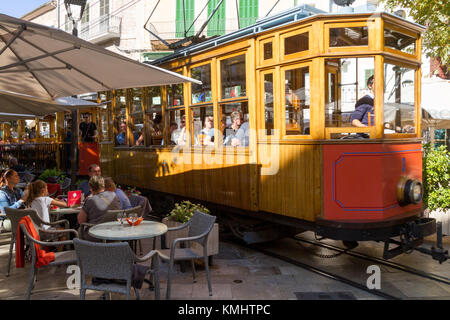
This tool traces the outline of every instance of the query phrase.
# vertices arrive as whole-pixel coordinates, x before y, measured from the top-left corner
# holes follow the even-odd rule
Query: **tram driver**
[[[372,76],[367,79],[367,87],[370,91],[369,93],[358,100],[355,105],[355,110],[351,116],[351,124],[356,127],[367,127],[369,124],[369,115],[370,117],[370,122],[373,126],[374,122],[374,89],[375,91],[374,84],[374,77]],[[369,138],[368,134],[364,133],[358,133],[357,136],[364,138]]]

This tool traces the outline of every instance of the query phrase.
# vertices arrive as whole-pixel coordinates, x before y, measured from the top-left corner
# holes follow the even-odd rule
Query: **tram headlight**
[[[423,197],[423,188],[422,184],[419,180],[415,179],[409,179],[405,177],[402,177],[399,182],[397,189],[397,198],[399,203],[403,205],[412,204],[417,204],[421,202]]]

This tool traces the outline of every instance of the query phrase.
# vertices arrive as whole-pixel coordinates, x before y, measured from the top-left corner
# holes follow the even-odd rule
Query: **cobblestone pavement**
[[[189,266],[184,273],[177,264],[172,289],[172,299],[203,300],[242,299],[255,300],[340,299],[382,299],[369,293],[305,270],[288,263],[227,241],[220,243],[220,253],[214,257],[211,272],[213,295],[209,296],[204,268],[201,264],[197,265],[197,280],[194,284]],[[382,267],[382,289],[387,288],[391,294],[408,299],[450,299],[450,287],[445,285],[410,276],[400,271]],[[365,271],[366,262],[362,263],[357,259],[345,256],[333,259],[321,259],[315,257],[297,245],[291,240],[285,239],[266,245],[269,248],[295,256],[301,256],[308,261],[320,264],[328,270],[363,281],[369,276]],[[38,274],[38,279],[32,295],[32,300],[79,300],[79,290],[68,290],[66,284],[67,277],[66,267],[43,268]],[[29,265],[22,269],[16,269],[14,257],[10,277],[5,277],[9,246],[9,233],[0,234],[0,299],[10,299],[17,300],[24,299],[28,279]],[[418,253],[393,259],[396,261],[422,270],[450,277],[449,261],[441,265],[429,257]],[[363,243],[356,250],[380,256],[380,244],[372,243]],[[167,282],[167,264],[162,263],[160,272],[161,298],[164,300]],[[140,292],[141,299],[154,299],[154,292],[148,289],[148,285],[144,284]],[[102,292],[87,291],[87,300],[100,299]],[[152,240],[142,242],[146,253],[152,247]],[[125,299],[124,295],[112,294],[112,300]],[[446,238],[445,245],[450,248],[450,241]]]

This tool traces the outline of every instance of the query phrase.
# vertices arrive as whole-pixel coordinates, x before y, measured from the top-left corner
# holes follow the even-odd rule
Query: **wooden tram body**
[[[98,94],[100,99],[113,100],[99,117],[103,124],[102,140],[99,144],[101,166],[104,175],[112,176],[118,183],[193,199],[236,209],[251,216],[290,226],[301,226],[336,239],[351,240],[379,240],[398,235],[396,227],[421,216],[422,202],[403,204],[401,181],[408,179],[421,181],[422,172],[420,88],[421,70],[421,34],[423,27],[386,13],[336,14],[312,14],[299,10],[279,15],[233,33],[185,48],[152,64],[195,78],[198,67],[208,66],[210,80],[206,81],[208,101],[198,101],[191,84],[182,85],[182,102],[170,97],[171,87],[160,87],[160,108],[164,126],[162,137],[154,137],[148,129],[152,120],[149,111],[155,101],[149,96],[152,88],[142,88],[137,99],[133,89]],[[345,61],[370,62],[375,79],[374,122],[363,128],[354,127],[344,120],[344,91]],[[396,68],[409,71],[413,78],[407,81],[414,103],[409,105],[409,132],[389,132],[385,127],[386,101],[391,98],[400,103],[404,86],[393,90],[393,97],[385,97],[385,72]],[[249,146],[224,147],[219,124],[230,103],[244,111],[250,129]],[[133,102],[141,99],[144,146],[117,146],[115,138],[119,132],[119,114],[127,124],[129,141],[133,140]],[[207,107],[214,120],[215,135],[214,146],[196,146],[192,123],[198,109]],[[186,120],[187,143],[183,149],[160,141],[170,141],[169,127],[173,110],[182,110]],[[244,61],[245,85],[225,87],[223,81],[232,85],[234,75],[223,68],[233,64],[233,59]],[[390,32],[409,41],[412,51],[392,48],[388,41]],[[366,133],[370,139],[342,139],[346,134]],[[304,90],[294,98],[286,98],[296,90],[289,91],[288,84]],[[402,111],[396,110],[396,121],[402,130],[398,117]],[[434,226],[427,225],[428,234],[434,232]],[[356,83],[355,93],[362,91]],[[307,102],[308,109],[302,109]]]

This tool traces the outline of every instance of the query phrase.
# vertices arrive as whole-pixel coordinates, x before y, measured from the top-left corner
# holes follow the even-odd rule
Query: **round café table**
[[[168,229],[166,225],[162,223],[153,221],[143,221],[137,226],[132,227],[125,221],[122,226],[118,221],[112,221],[114,222],[109,222],[98,224],[90,228],[88,232],[90,236],[103,240],[107,240],[132,241],[144,239],[149,238],[153,238],[162,235],[166,233]],[[155,240],[153,243],[153,248],[155,248]]]
[[[49,210],[50,220],[51,221],[56,221],[60,219],[62,215],[76,215],[80,212],[81,208],[82,207],[77,207],[79,208],[60,208],[53,210]],[[71,228],[75,227],[76,221],[76,217],[69,219],[68,218],[70,224],[71,221]]]

